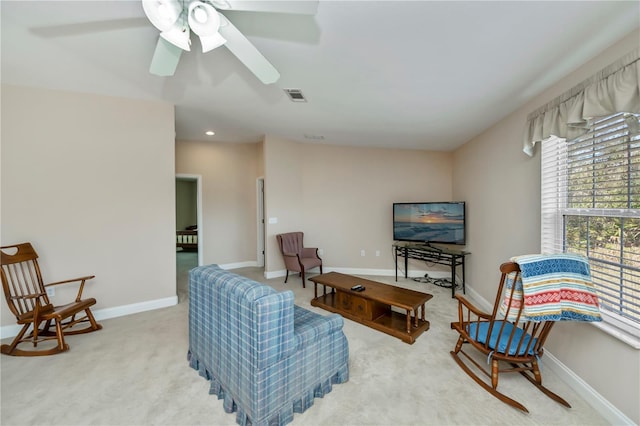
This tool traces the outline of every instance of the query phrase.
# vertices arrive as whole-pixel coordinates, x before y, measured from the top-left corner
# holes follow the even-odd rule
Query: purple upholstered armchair
[[[303,245],[303,232],[293,232],[276,235],[277,241],[285,263],[286,271],[285,283],[287,283],[289,271],[299,272],[301,276],[303,288],[306,287],[305,282],[305,272],[318,266],[322,275],[322,260],[318,255],[317,248],[305,248]]]

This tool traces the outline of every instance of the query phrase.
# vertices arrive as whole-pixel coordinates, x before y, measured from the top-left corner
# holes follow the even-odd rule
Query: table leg
[[[463,294],[466,294],[465,289],[465,256],[462,256],[461,260],[462,272],[462,284]]]
[[[395,270],[395,280],[397,283],[398,279],[398,258],[397,260],[398,254],[398,248],[396,247],[394,247],[394,252]]]
[[[407,333],[410,333],[411,331],[411,310],[407,309],[407,314],[406,323]]]
[[[318,296],[317,291],[317,284],[318,286],[317,282],[314,282],[314,298],[315,300]]]
[[[455,257],[451,259],[451,273],[452,293],[452,298],[456,297],[455,296],[455,291],[456,285],[455,276],[456,266]]]
[[[405,275],[405,279],[408,278],[408,250],[405,246],[404,251],[404,261]]]

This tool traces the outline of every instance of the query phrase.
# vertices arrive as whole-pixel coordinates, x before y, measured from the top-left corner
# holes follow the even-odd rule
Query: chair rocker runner
[[[16,245],[0,247],[1,263],[1,277],[4,294],[10,310],[16,317],[17,323],[23,327],[11,343],[1,345],[1,353],[16,356],[37,356],[54,354],[68,350],[69,346],[64,339],[65,335],[81,334],[98,330],[103,327],[96,322],[90,309],[96,302],[95,298],[81,299],[85,282],[95,277],[88,276],[56,282],[44,285],[37,259],[38,255],[29,242]],[[75,301],[61,306],[54,306],[47,297],[46,287],[70,283],[80,282],[79,289]],[[48,345],[43,349],[36,349],[40,343],[55,340],[55,346]],[[19,349],[20,344],[33,346],[33,350]],[[85,327],[77,329],[71,328],[82,323],[88,323]]]
[[[543,354],[543,346],[555,322],[551,321],[534,322],[526,320],[523,314],[524,300],[517,300],[522,297],[515,290],[517,281],[521,272],[517,263],[507,262],[500,265],[501,278],[492,314],[482,312],[459,294],[454,295],[458,300],[458,321],[451,324],[451,328],[460,334],[454,350],[449,353],[463,370],[481,386],[498,399],[516,408],[528,413],[527,409],[521,404],[497,390],[499,373],[518,372],[550,398],[567,407],[571,407],[565,400],[542,385],[542,380],[539,363],[539,359]],[[468,345],[480,352],[490,365],[490,369],[482,365],[462,349]],[[482,373],[490,378],[490,383],[477,375],[463,359],[462,355]],[[501,368],[501,363],[509,366]]]

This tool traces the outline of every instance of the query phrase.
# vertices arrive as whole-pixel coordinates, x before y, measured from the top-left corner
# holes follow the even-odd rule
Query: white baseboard
[[[283,269],[283,270],[274,271],[270,271],[270,272],[265,271],[264,274],[265,279],[271,279],[275,278],[284,277],[286,276],[287,271]],[[297,277],[299,273],[295,272],[289,272],[289,276],[293,277]],[[315,274],[320,272],[319,271],[316,267],[316,269],[312,269],[310,272],[315,275]],[[322,272],[329,272],[332,270],[327,270],[325,267]]]
[[[545,348],[543,360],[543,365],[547,367],[560,377],[566,383],[591,406],[612,425],[632,425],[635,423],[612,404],[559,360]],[[470,299],[480,308],[489,312],[494,306],[481,296],[471,287],[467,286],[466,289]]]
[[[16,325],[10,325],[8,326],[4,326],[0,327],[0,339],[15,337],[19,332],[21,330],[22,326]]]
[[[358,275],[381,276],[395,276],[395,269],[378,269],[356,268],[332,267],[324,267],[322,272],[338,272],[346,274]],[[417,270],[411,269],[409,275],[410,277],[423,276],[428,273],[430,277],[437,278],[450,278],[450,273],[443,271],[435,271]],[[282,270],[265,272],[264,275],[266,279],[282,277],[286,276],[286,270]],[[404,271],[398,271],[398,278],[404,278]],[[316,269],[310,271],[315,273],[320,272]]]
[[[394,270],[384,269],[375,269],[353,268],[327,267],[323,267],[323,273],[334,272],[338,272],[346,274],[380,276],[394,276],[395,272]],[[264,275],[266,279],[282,277],[286,276],[286,269],[275,271],[265,272]],[[319,269],[315,268],[309,271],[314,274],[319,273]],[[290,275],[297,275],[297,272],[290,272]]]
[[[151,310],[159,309],[176,305],[179,302],[177,296],[170,297],[137,303],[109,308],[106,308],[92,311],[97,321],[144,312]],[[23,326],[17,325],[6,326],[0,327],[0,339],[15,337]]]
[[[545,365],[556,374],[585,400],[612,425],[633,425],[635,423],[571,370],[556,358],[552,354],[545,350],[543,360]]]
[[[345,274],[359,275],[378,276],[395,276],[395,270],[385,269],[377,269],[355,268],[333,267],[327,267],[329,268],[324,268],[324,272],[337,272]]]
[[[264,274],[265,278],[268,279],[276,278],[280,277],[284,277],[286,274],[286,270],[280,270],[276,271],[265,271]]]
[[[469,299],[473,299],[477,307],[480,308],[486,312],[490,312],[494,306],[485,299],[476,291],[471,287],[467,285],[465,290],[468,295]],[[547,353],[545,349],[545,354]]]
[[[245,262],[240,262],[224,264],[218,264],[219,267],[223,269],[228,270],[246,267],[256,267],[258,266],[257,261],[243,261]]]
[[[98,320],[102,320],[124,316],[143,312],[177,305],[178,301],[178,296],[172,296],[166,298],[153,300],[110,308],[99,309],[94,312],[94,317]]]

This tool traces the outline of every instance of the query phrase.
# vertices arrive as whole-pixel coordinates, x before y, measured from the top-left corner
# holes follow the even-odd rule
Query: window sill
[[[602,322],[591,322],[590,324],[600,329],[606,333],[625,343],[635,349],[640,351],[640,336],[632,334],[627,331],[622,329],[607,321],[606,319],[606,315],[603,315],[605,318]]]

